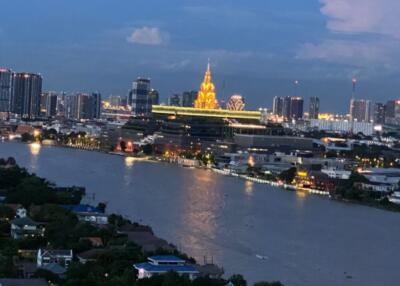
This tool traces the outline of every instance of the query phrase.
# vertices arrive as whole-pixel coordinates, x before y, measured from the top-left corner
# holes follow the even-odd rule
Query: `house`
[[[101,210],[95,207],[91,206],[87,204],[79,204],[77,205],[63,205],[62,207],[73,212],[77,215],[79,220],[91,223],[100,225],[104,225],[108,224],[108,216]]]
[[[11,237],[14,239],[18,239],[30,237],[39,237],[44,235],[44,233],[45,229],[43,225],[34,221],[28,217],[24,217],[20,218],[17,218],[11,221]]]
[[[6,278],[0,278],[0,286],[47,286],[48,284],[46,280],[41,278],[22,279]]]
[[[69,268],[68,267],[71,262],[73,258],[73,251],[71,250],[55,250],[43,249],[39,249],[37,255],[37,264],[38,268],[42,268],[46,267],[51,264],[55,263],[65,268]]]
[[[186,261],[182,259],[172,255],[160,255],[156,256],[148,257],[148,261],[143,263],[134,264],[134,268],[138,270],[138,279],[149,278],[153,276],[153,275],[164,274],[170,271],[173,271],[181,275],[188,275],[192,280],[198,276],[199,272],[195,267],[191,265],[186,263]]]

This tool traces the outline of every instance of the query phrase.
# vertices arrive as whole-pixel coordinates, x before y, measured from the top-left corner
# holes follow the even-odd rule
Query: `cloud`
[[[144,27],[137,28],[132,32],[130,36],[127,37],[127,41],[130,43],[134,44],[151,45],[160,45],[165,44],[168,39],[168,34],[166,33],[162,33],[159,28],[155,27],[154,27],[142,26]]]
[[[322,14],[328,17],[327,24],[327,28],[333,32],[342,33],[374,33],[394,37],[400,39],[400,21],[398,17],[400,13],[400,1],[396,0],[320,0],[322,6],[321,10]]]
[[[366,74],[383,73],[391,73],[400,71],[397,66],[400,61],[400,52],[397,47],[400,45],[400,20],[398,16],[400,13],[400,0],[320,0],[322,6],[320,12],[327,17],[326,27],[329,33],[327,37],[318,43],[306,43],[300,46],[296,54],[296,59],[307,60],[317,60],[341,65],[346,68],[352,68],[355,70],[361,70]]]

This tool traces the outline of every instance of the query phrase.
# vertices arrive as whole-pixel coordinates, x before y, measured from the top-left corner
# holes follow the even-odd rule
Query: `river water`
[[[241,272],[250,283],[261,280],[280,280],[287,286],[329,286],[352,285],[359,286],[372,285],[391,286],[400,284],[400,214],[367,207],[337,202],[318,196],[280,190],[267,185],[258,184],[216,174],[208,170],[182,168],[174,165],[129,160],[122,157],[87,151],[49,147],[41,147],[7,142],[0,144],[0,157],[14,156],[17,163],[59,185],[77,185],[86,187],[93,204],[102,201],[108,203],[108,211],[120,213],[134,220],[151,225],[157,234],[173,243],[200,262],[206,257],[223,266],[227,275]],[[256,255],[266,256],[264,260],[258,259]]]

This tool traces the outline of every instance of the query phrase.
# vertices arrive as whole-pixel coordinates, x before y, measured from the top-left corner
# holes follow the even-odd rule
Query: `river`
[[[287,286],[329,286],[352,285],[359,286],[372,285],[389,286],[396,285],[400,279],[400,214],[358,205],[336,202],[324,197],[280,190],[267,185],[252,183],[240,179],[216,174],[208,170],[182,168],[174,165],[131,160],[121,157],[101,153],[52,147],[40,147],[4,141],[0,146],[0,158],[11,156],[30,171],[62,186],[77,185],[86,187],[93,204],[100,201],[108,203],[108,211],[122,214],[136,221],[151,225],[157,234],[175,244],[182,250],[202,262],[205,257],[224,267],[226,274],[242,273],[249,282],[264,280],[279,280]],[[265,260],[258,259],[256,255],[266,256]]]

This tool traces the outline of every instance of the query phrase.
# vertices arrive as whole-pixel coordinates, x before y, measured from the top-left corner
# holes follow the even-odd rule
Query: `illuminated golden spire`
[[[211,75],[210,62],[208,62],[207,69],[205,73],[204,79],[202,83],[196,100],[195,99],[194,108],[211,109],[217,109],[218,107],[218,103],[216,98],[215,87],[212,81]]]

